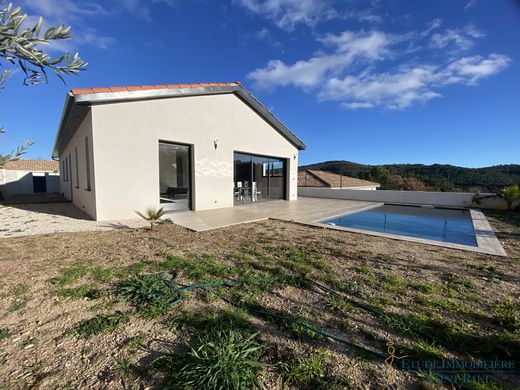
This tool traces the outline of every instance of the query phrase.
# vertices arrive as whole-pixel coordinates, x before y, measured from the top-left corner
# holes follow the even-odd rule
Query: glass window
[[[190,208],[190,147],[185,145],[172,144],[168,143],[159,143],[159,177],[160,203],[170,210],[186,210]]]
[[[234,203],[237,204],[280,199],[285,199],[285,184],[286,180],[285,173],[285,160],[275,158],[239,153],[234,153]]]

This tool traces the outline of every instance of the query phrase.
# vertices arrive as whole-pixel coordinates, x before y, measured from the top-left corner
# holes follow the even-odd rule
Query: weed
[[[123,358],[116,360],[116,363],[112,369],[112,371],[122,378],[130,378],[134,376],[135,376],[135,368],[128,358],[123,357]]]
[[[442,346],[438,345],[433,342],[429,342],[422,339],[421,339],[416,342],[416,345],[420,352],[433,357],[437,359],[445,359],[445,350]]]
[[[176,294],[175,290],[171,287],[167,285],[161,275],[157,274],[151,274],[149,275],[135,275],[119,284],[118,289],[118,293],[126,299],[147,317],[152,318],[156,317],[167,312],[171,306],[171,302],[174,298]]]
[[[219,310],[215,310],[208,308],[203,309],[196,310],[185,310],[173,318],[167,320],[169,326],[178,329],[186,329],[186,328],[200,332],[208,332],[214,329],[229,330],[236,329],[240,329],[244,330],[250,328],[249,313],[244,310],[233,308],[227,308]]]
[[[22,298],[16,298],[7,309],[8,312],[14,312],[22,309],[26,306],[27,302],[27,299],[24,297],[20,297]]]
[[[356,265],[358,266],[354,266],[354,270],[360,273],[362,273],[370,276],[374,276],[374,274],[373,270],[369,267],[365,265]]]
[[[130,352],[133,352],[139,349],[144,345],[146,340],[144,336],[140,335],[136,335],[125,340],[124,345]]]
[[[81,337],[87,338],[91,336],[96,335],[102,332],[111,332],[117,329],[120,325],[129,321],[129,316],[125,313],[118,311],[114,313],[107,315],[99,315],[95,317],[90,319],[86,319],[81,321],[72,328],[72,333],[77,335]]]
[[[115,272],[113,269],[107,268],[93,268],[91,272],[91,276],[93,280],[101,283],[105,283],[110,281],[115,276]]]
[[[309,357],[309,356],[293,358],[283,365],[284,377],[287,383],[296,386],[301,389],[309,389],[326,388],[326,376],[327,372],[326,367],[326,360],[328,356],[328,350],[320,349]]]
[[[64,297],[80,298],[97,299],[107,294],[105,291],[92,287],[88,285],[83,285],[78,287],[72,288],[62,288],[57,291],[57,295]]]
[[[507,297],[505,300],[495,305],[493,313],[495,321],[508,330],[516,333],[520,333],[520,306],[514,304],[512,297]]]
[[[422,293],[426,294],[430,294],[434,293],[439,289],[433,284],[420,281],[415,280],[417,281],[412,281],[408,283],[408,286]]]
[[[261,387],[258,380],[258,372],[266,365],[258,359],[263,347],[256,339],[257,334],[245,334],[230,330],[219,330],[202,334],[196,342],[188,345],[189,351],[183,355],[165,355],[155,360],[154,366],[164,375],[166,387],[180,389],[248,389]]]
[[[17,284],[12,290],[12,294],[16,296],[20,296],[28,292],[29,290],[29,286],[26,284]]]
[[[231,275],[234,272],[232,268],[219,262],[214,255],[210,253],[205,253],[207,254],[193,255],[187,257],[167,256],[165,261],[160,265],[165,270],[180,270],[184,271],[187,277],[193,280],[200,280],[209,276],[222,277]]]
[[[341,298],[327,297],[325,300],[325,305],[330,309],[334,311],[340,312],[342,314],[352,313],[356,309],[346,300]]]
[[[61,286],[74,283],[81,278],[87,275],[91,270],[91,261],[87,260],[78,260],[70,267],[62,269],[60,275],[49,280],[52,284]]]
[[[1,340],[5,339],[11,336],[11,334],[8,329],[4,328],[0,328],[0,340]]]
[[[475,284],[471,281],[456,274],[451,272],[443,273],[443,278],[447,285],[448,290],[454,290],[463,293],[471,289],[475,289]]]

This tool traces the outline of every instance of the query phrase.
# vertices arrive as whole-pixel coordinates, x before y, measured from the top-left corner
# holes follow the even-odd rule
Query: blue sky
[[[14,73],[1,93],[1,124],[9,131],[0,137],[0,150],[5,152],[28,138],[36,140],[27,158],[49,158],[67,90],[71,88],[150,84],[240,81],[309,146],[300,156],[300,164],[339,159],[371,164],[396,163],[444,163],[473,167],[520,162],[518,151],[520,143],[520,46],[518,42],[520,27],[520,4],[512,0],[447,0],[425,1],[403,0],[147,0],[15,0],[31,18],[42,15],[48,24],[71,24],[75,39],[50,48],[56,55],[62,50],[77,50],[90,66],[78,77],[68,77],[66,86],[54,77],[45,85],[23,87],[23,75]]]

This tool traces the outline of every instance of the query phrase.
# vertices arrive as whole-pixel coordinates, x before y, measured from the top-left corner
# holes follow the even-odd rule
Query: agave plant
[[[150,230],[154,230],[153,229],[155,225],[166,212],[161,208],[157,210],[156,208],[152,207],[146,209],[144,213],[138,212],[140,211],[135,211],[140,217],[144,219],[150,223]]]
[[[520,189],[518,185],[512,185],[503,189],[497,194],[500,198],[504,199],[507,203],[508,210],[512,210],[513,208],[513,203],[520,199]]]

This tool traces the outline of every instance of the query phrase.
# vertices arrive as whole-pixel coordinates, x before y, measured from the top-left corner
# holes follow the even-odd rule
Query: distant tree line
[[[307,169],[322,170],[344,175],[377,182],[381,184],[381,189],[427,191],[458,192],[468,191],[473,192],[490,192],[495,193],[506,187],[520,183],[520,165],[516,164],[494,166],[482,168],[465,168],[456,166],[436,164],[432,165],[412,164],[392,164],[376,166],[359,164],[348,161],[327,161],[302,167],[299,169]]]

